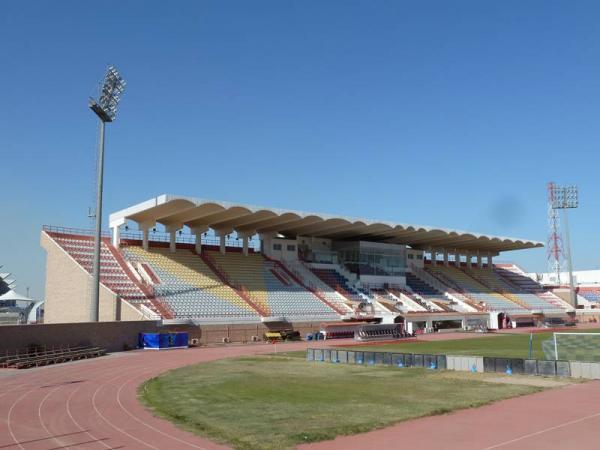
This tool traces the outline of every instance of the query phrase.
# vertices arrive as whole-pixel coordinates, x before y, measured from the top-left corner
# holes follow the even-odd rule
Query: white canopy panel
[[[222,233],[236,232],[247,234],[279,233],[287,237],[303,236],[327,238],[335,240],[358,240],[389,243],[406,244],[418,249],[442,248],[472,251],[498,252],[539,247],[544,247],[542,242],[514,238],[486,235],[456,230],[366,219],[247,205],[164,194],[160,196],[111,214],[109,219],[111,228],[125,224],[129,220],[136,222],[142,227],[152,227],[155,223],[160,223],[171,229],[177,229],[187,226],[193,230],[211,228]]]

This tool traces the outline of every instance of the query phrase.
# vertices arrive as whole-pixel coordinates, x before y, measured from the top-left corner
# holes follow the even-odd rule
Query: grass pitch
[[[221,360],[177,369],[146,382],[140,389],[141,399],[158,414],[197,434],[232,446],[237,449],[289,449],[300,443],[329,439],[339,435],[353,434],[383,427],[401,421],[422,416],[445,413],[458,409],[480,406],[497,400],[539,391],[539,387],[521,385],[488,383],[476,374],[465,373],[462,377],[457,373],[414,368],[369,367],[320,363],[309,363],[300,358],[283,355],[273,355]]]

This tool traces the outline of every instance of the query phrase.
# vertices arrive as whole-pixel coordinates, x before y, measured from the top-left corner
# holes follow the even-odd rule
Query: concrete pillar
[[[430,319],[429,318],[426,322],[426,329],[429,331],[433,329],[433,321]]]
[[[144,250],[148,250],[149,248],[149,230],[155,226],[155,222],[151,221],[148,221],[144,222],[138,223],[138,227],[142,232],[142,246]]]
[[[466,255],[466,259],[467,269],[470,270],[472,269],[472,256],[470,252],[467,252]]]
[[[114,226],[112,229],[112,244],[117,248],[119,248],[120,244],[120,227],[118,226]]]
[[[219,237],[220,247],[220,253],[225,255],[226,251],[226,236],[230,234],[233,230],[231,228],[227,229],[215,229],[215,234]]]
[[[455,251],[455,266],[458,268],[460,268],[460,253],[457,248]]]
[[[226,238],[225,234],[222,234],[219,236],[220,240],[220,252],[221,254],[225,254],[226,252]]]
[[[448,251],[447,249],[443,249],[443,256],[444,266],[447,267],[448,267],[449,263],[448,265]]]
[[[177,231],[173,230],[169,232],[170,234],[170,247],[169,247],[171,252],[174,253],[176,252],[176,237]]]
[[[436,250],[432,248],[431,251],[431,258],[432,266],[437,266],[437,252]]]
[[[195,234],[195,250],[197,254],[201,254],[202,245],[201,241],[202,235],[202,233],[197,233],[199,234]]]
[[[195,235],[195,250],[197,254],[201,254],[202,243],[201,238],[202,240],[202,234],[208,230],[208,227],[204,226],[196,226],[191,228],[191,232]]]
[[[182,224],[176,223],[178,224],[172,224],[168,225],[165,227],[166,231],[170,234],[170,244],[169,248],[172,253],[176,252],[176,239],[178,230],[180,230],[183,226],[183,224]]]
[[[237,232],[238,238],[242,238],[243,250],[243,254],[244,256],[248,256],[249,252],[249,240],[255,233],[255,231],[240,231],[236,230]]]
[[[482,260],[482,256],[478,250],[477,255],[477,266],[480,270],[482,268],[483,264]]]
[[[147,228],[143,228],[142,231],[142,246],[144,250],[148,250],[149,248],[149,237],[148,239],[149,229]]]
[[[493,257],[491,252],[488,252],[487,259],[488,269],[489,271],[493,271]]]

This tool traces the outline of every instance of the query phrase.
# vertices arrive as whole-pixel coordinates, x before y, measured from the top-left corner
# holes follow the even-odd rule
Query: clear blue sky
[[[38,244],[41,224],[88,227],[87,209],[92,203],[97,123],[86,102],[108,63],[116,64],[129,82],[117,122],[109,126],[107,138],[105,209],[106,214],[162,193],[169,193],[456,228],[545,241],[547,233],[545,186],[549,180],[580,185],[582,207],[571,215],[575,268],[597,268],[600,193],[598,144],[600,140],[600,3],[596,1],[273,1],[105,2],[1,2],[0,7],[0,264],[16,275],[22,293],[30,285],[33,297],[43,297],[44,253]],[[503,255],[534,271],[547,269],[544,249]]]

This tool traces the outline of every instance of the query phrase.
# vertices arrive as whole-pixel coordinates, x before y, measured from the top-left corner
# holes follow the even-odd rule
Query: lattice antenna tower
[[[555,198],[556,192],[556,186],[554,182],[550,182],[547,186],[548,204],[548,218],[549,232],[547,244],[547,254],[549,273],[555,273],[557,278],[557,284],[561,285],[561,272],[564,270],[565,258],[563,247],[563,242],[560,224],[559,210],[554,207],[557,199]]]

